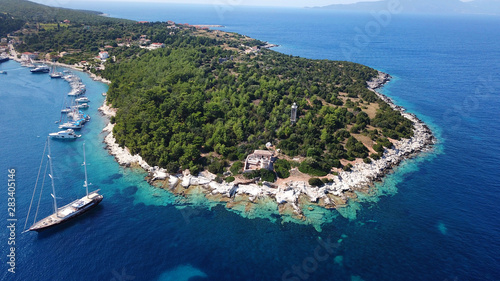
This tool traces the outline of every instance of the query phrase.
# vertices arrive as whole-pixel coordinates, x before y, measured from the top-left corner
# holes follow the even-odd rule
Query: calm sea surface
[[[318,213],[318,220],[330,221],[318,227],[285,222],[267,212],[251,215],[252,219],[242,217],[239,213],[201,201],[184,205],[168,193],[148,186],[143,180],[144,172],[121,168],[104,148],[102,129],[107,121],[96,111],[108,86],[92,81],[86,74],[77,73],[87,86],[91,107],[88,111],[93,120],[82,129],[83,138],[70,143],[52,142],[55,182],[61,204],[83,195],[82,141],[86,141],[89,180],[94,188],[100,188],[105,199],[100,206],[86,215],[56,229],[40,233],[21,233],[33,190],[47,133],[57,131],[57,119],[69,86],[64,80],[51,80],[47,74],[35,75],[12,60],[0,65],[9,74],[0,76],[0,176],[3,180],[0,210],[4,230],[0,231],[0,280],[357,280],[500,280],[500,94],[500,17],[391,15],[385,22],[377,23],[372,15],[350,14],[308,9],[235,7],[230,5],[193,6],[157,4],[73,2],[63,4],[67,7],[98,10],[114,16],[137,20],[186,22],[193,24],[222,24],[225,30],[239,33],[280,45],[275,51],[316,59],[352,60],[389,73],[395,78],[382,91],[428,123],[440,140],[435,152],[406,162],[379,186],[380,196],[327,215]],[[16,274],[7,272],[6,256],[9,252],[7,224],[7,168],[16,168],[16,215],[17,219],[16,252]],[[50,214],[51,204],[49,191],[45,189],[38,216]]]

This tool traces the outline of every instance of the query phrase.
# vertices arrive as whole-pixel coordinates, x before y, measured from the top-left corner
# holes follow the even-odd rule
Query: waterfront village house
[[[244,168],[244,172],[248,171],[264,169],[268,169],[271,170],[272,168],[272,164],[273,154],[271,151],[263,150],[255,150],[253,154],[248,155],[246,159]]]
[[[8,39],[6,38],[1,38],[1,43],[7,43]]]
[[[163,48],[166,46],[162,43],[153,43],[150,45],[150,49],[154,50],[155,49]]]
[[[99,59],[103,60],[107,60],[105,59],[109,58],[109,56],[108,52],[104,51],[101,51],[99,54]]]
[[[38,55],[33,53],[28,52],[24,52],[23,54],[22,52],[21,59],[24,60],[28,60],[32,59],[32,60],[36,59]]]

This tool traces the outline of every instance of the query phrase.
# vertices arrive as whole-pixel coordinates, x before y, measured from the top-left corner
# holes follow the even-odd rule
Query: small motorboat
[[[85,109],[89,108],[89,105],[86,103],[82,103],[84,104],[80,104],[76,106],[77,108],[81,109]]]
[[[70,129],[65,130],[54,133],[50,133],[49,136],[53,138],[64,139],[75,139],[81,137],[81,135],[79,135],[75,134],[74,130]]]
[[[69,107],[63,109],[62,108],[61,113],[68,113],[72,111],[73,110]]]
[[[81,122],[81,120],[74,122],[67,122],[59,126],[60,129],[81,129],[83,127],[83,123],[85,122]]]
[[[87,98],[89,97],[81,97],[76,99],[75,98],[75,102],[82,103],[86,103],[91,101]]]

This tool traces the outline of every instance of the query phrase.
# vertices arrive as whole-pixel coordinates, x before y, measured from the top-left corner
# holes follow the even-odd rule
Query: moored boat
[[[83,145],[83,153],[84,161],[83,163],[85,174],[84,186],[86,190],[86,196],[76,200],[58,209],[57,202],[56,191],[54,183],[53,171],[49,140],[47,140],[48,152],[47,158],[49,163],[50,171],[49,176],[51,180],[53,204],[54,208],[54,213],[36,222],[36,214],[35,217],[35,223],[30,228],[25,231],[36,231],[38,232],[57,225],[72,219],[82,214],[95,207],[103,200],[103,196],[99,194],[99,189],[89,193],[88,188],[87,170],[86,166],[85,147],[85,142]],[[32,196],[34,197],[36,190],[36,186]],[[30,212],[28,210],[28,218]],[[31,211],[31,204],[30,209]]]
[[[76,107],[80,109],[85,109],[89,108],[89,105],[86,103],[81,103],[83,104],[78,104]]]
[[[61,131],[54,133],[50,133],[49,136],[53,138],[62,139],[75,139],[81,137],[81,135],[76,135],[73,129],[68,129],[66,130]]]
[[[52,78],[62,78],[62,73],[58,72],[53,72],[55,73],[51,73],[48,75]]]
[[[63,109],[62,108],[61,113],[68,113],[72,111],[71,107],[67,107]]]
[[[59,72],[56,71],[56,69],[55,65],[53,65],[51,70],[49,74],[50,77],[53,78],[61,78],[63,77],[63,73]]]
[[[59,126],[60,129],[81,129],[83,127],[84,119],[83,120],[79,120],[74,122],[68,122],[64,123]]]
[[[84,85],[80,85],[82,86],[74,87],[72,91],[68,93],[68,96],[78,96],[84,94],[86,91],[86,89]]]
[[[79,110],[79,114],[81,118],[85,120],[86,122],[90,121],[91,117],[87,114],[86,114],[83,112]]]
[[[76,99],[75,98],[75,102],[82,103],[86,103],[91,101],[87,98],[89,97],[81,97]]]
[[[48,66],[44,65],[39,65],[29,71],[32,73],[48,73],[50,72],[50,68]]]

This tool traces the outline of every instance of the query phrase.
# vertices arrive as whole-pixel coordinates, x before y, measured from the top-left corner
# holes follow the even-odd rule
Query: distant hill
[[[132,22],[128,20],[112,18],[101,16],[102,12],[93,11],[79,10],[51,7],[44,5],[24,0],[0,0],[0,13],[7,14],[14,18],[26,21],[43,22],[57,22],[65,20],[69,20],[74,23],[96,24],[105,23],[114,23],[127,21]]]
[[[399,0],[400,5],[403,9],[403,13],[414,13],[437,14],[481,14],[500,15],[500,0],[477,0],[470,2],[463,2],[459,0]],[[329,9],[343,11],[378,11],[387,9],[388,5],[392,0],[381,0],[383,1],[369,2],[362,2],[351,4],[337,4],[320,7],[314,7],[316,8]]]

